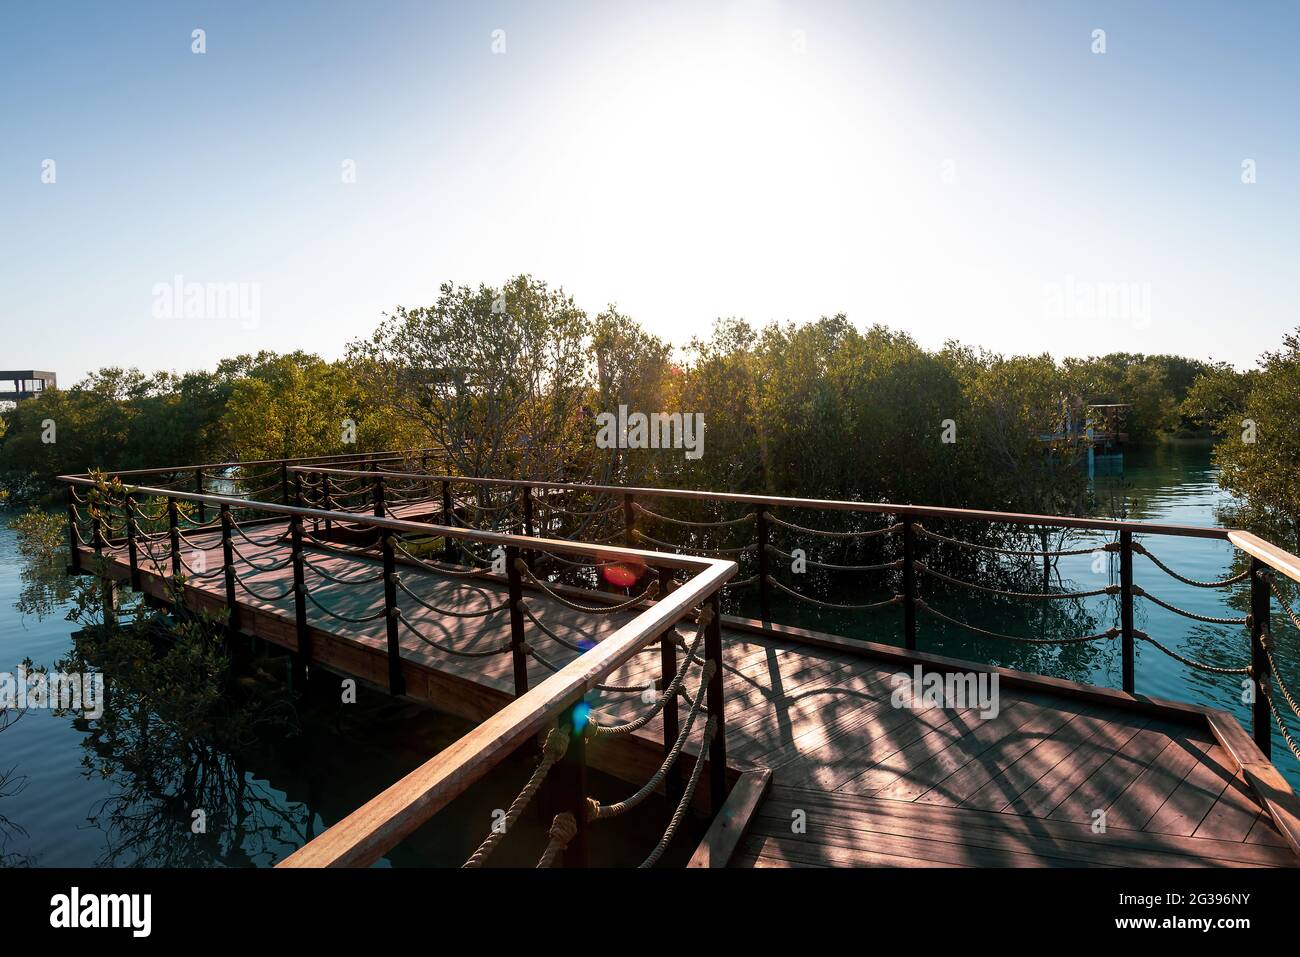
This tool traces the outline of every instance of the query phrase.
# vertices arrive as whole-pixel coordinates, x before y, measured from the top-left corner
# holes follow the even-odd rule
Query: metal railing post
[[[129,562],[129,578],[130,586],[134,591],[141,592],[141,582],[138,564],[138,554],[137,531],[135,522],[133,498],[129,494],[124,496],[125,525]]]
[[[1125,693],[1135,694],[1135,648],[1132,531],[1123,528],[1120,532],[1120,583],[1122,662],[1122,688]]]
[[[910,515],[906,515],[902,517],[903,533],[903,583],[904,647],[909,650],[915,650],[917,646],[916,615],[917,594],[915,573],[916,541],[914,522]]]
[[[232,635],[239,631],[239,616],[236,600],[236,571],[235,567],[232,535],[233,531],[233,519],[229,505],[222,504],[221,509],[222,551],[224,570],[225,598],[228,610],[227,627]]]
[[[1250,557],[1248,566],[1251,585],[1249,623],[1251,639],[1251,655],[1250,676],[1253,683],[1252,732],[1255,742],[1266,759],[1270,757],[1272,734],[1271,711],[1268,700],[1271,680],[1268,655],[1265,643],[1270,640],[1271,595],[1263,573],[1266,566],[1256,558]]]
[[[397,576],[395,556],[395,536],[393,532],[381,529],[381,535],[384,577],[384,591],[389,690],[392,695],[405,694],[405,684],[401,666],[399,620],[400,610],[397,603]]]
[[[576,827],[574,835],[567,845],[562,858],[563,866],[567,868],[585,868],[588,864],[587,805],[587,773],[586,750],[587,709],[584,700],[580,698],[560,715],[558,728],[569,735],[568,747],[564,756],[556,764],[548,776],[544,788],[543,812],[548,828],[555,815],[567,812],[573,816]]]
[[[181,576],[182,572],[180,553],[179,513],[177,501],[174,497],[168,496],[168,515],[171,552],[171,565],[173,577]]]
[[[768,552],[769,530],[765,506],[760,506],[756,515],[757,566],[761,620],[765,622],[771,621],[769,575],[769,556]]]
[[[454,526],[454,515],[451,498],[450,481],[445,479],[441,481],[442,503],[441,525],[449,528]],[[453,560],[456,556],[456,548],[452,537],[445,537],[444,541],[445,545],[444,550],[446,559]]]
[[[516,698],[522,696],[528,689],[527,660],[523,609],[522,602],[522,581],[520,572],[516,564],[520,557],[518,547],[508,545],[505,550],[507,578],[511,624],[511,646],[515,691]]]
[[[671,628],[660,637],[661,665],[660,693],[666,690],[677,676],[677,664],[675,636],[676,630]],[[666,701],[663,710],[663,751],[665,758],[671,752],[679,734],[679,699],[676,695]],[[674,762],[668,772],[664,783],[668,806],[668,815],[672,814],[680,800],[683,790],[680,762]],[[672,569],[660,568],[658,576],[660,600],[668,595],[672,581]]]
[[[322,509],[331,513],[334,509],[330,474],[321,472],[322,494]],[[325,530],[327,538],[331,533],[332,529],[332,519],[327,518],[325,521]]]
[[[81,563],[79,548],[81,541],[77,523],[74,487],[70,482],[66,487],[67,491],[67,510],[70,550],[69,567],[73,574],[81,573]]]
[[[310,636],[308,630],[306,606],[305,568],[303,542],[303,524],[301,516],[293,516],[290,523],[292,552],[293,584],[295,603],[295,625],[297,649],[293,664],[295,677],[300,687],[306,676],[306,668],[311,657]]]
[[[709,598],[707,607],[713,611],[705,631],[705,660],[714,662],[714,670],[707,688],[706,705],[709,719],[715,722],[715,733],[708,749],[710,800],[713,815],[720,813],[727,797],[726,730],[724,708],[722,630],[720,594],[715,591]]]

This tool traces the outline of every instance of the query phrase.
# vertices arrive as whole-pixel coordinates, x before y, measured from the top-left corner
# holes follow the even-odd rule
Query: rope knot
[[[550,838],[558,843],[562,848],[567,846],[577,834],[577,823],[573,814],[569,812],[562,812],[554,817],[553,821],[548,833]]]
[[[543,747],[544,756],[548,757],[555,761],[562,759],[567,752],[569,744],[569,736],[562,727],[556,726],[549,731]]]

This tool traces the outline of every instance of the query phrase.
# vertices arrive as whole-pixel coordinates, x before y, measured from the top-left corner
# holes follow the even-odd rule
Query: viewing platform
[[[109,476],[66,476],[73,570],[125,583],[178,614],[209,612],[229,629],[291,653],[298,678],[345,676],[475,722],[474,730],[290,856],[281,866],[371,865],[519,748],[538,754],[538,768],[510,822],[534,799],[553,823],[543,863],[581,866],[606,817],[641,813],[647,794],[661,792],[679,812],[659,823],[661,842],[643,849],[651,865],[680,833],[681,816],[691,807],[712,821],[691,866],[1294,866],[1300,846],[1300,804],[1268,756],[1275,709],[1296,709],[1289,691],[1272,672],[1269,627],[1277,575],[1300,582],[1300,560],[1248,533],[1218,529],[855,502],[447,476],[429,470],[429,455],[418,451],[361,457],[200,465]],[[1226,669],[1182,657],[1133,626],[1134,601],[1158,600],[1131,581],[1135,554],[1187,582],[1153,554],[1161,535],[1225,539],[1248,556],[1247,571],[1204,588],[1249,582],[1252,612],[1242,619],[1242,665]],[[1120,569],[1118,584],[1083,592],[1014,593],[981,582],[943,558],[972,550],[1049,558],[1069,551],[1025,552],[965,541],[959,530],[988,523],[1104,532]],[[1123,691],[930,654],[918,646],[918,618],[933,617],[995,641],[1115,646],[1123,664]],[[1113,595],[1121,612],[1114,626],[1096,635],[1003,636],[931,604],[924,587],[933,580],[1032,600]],[[1145,640],[1189,667],[1239,673],[1258,689],[1251,734],[1227,711],[1134,694],[1135,645]],[[881,601],[859,593],[812,596],[777,571],[796,555],[790,541],[850,542],[861,560],[810,565],[875,581]],[[903,640],[897,646],[808,630],[772,620],[774,597],[859,614],[898,616]],[[897,704],[898,675],[997,676],[996,709],[972,699],[916,708]],[[628,793],[592,794],[585,780],[588,764],[629,783]],[[757,619],[723,612],[742,588],[756,597]],[[503,840],[485,815],[478,864]]]

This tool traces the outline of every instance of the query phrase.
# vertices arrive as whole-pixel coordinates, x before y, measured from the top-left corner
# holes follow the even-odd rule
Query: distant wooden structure
[[[17,402],[37,397],[49,390],[57,389],[57,377],[54,372],[35,370],[0,370],[0,402]]]

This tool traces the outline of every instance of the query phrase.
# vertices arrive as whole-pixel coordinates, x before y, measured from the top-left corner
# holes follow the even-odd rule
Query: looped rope
[[[651,510],[645,507],[638,502],[632,501],[632,509],[660,521],[676,525],[690,527],[722,527],[733,526],[753,521],[756,517],[756,513],[748,513],[738,518],[727,520],[701,521],[690,521],[671,517]]]
[[[646,589],[640,594],[622,603],[605,606],[586,606],[572,601],[558,594],[545,583],[536,577],[523,558],[516,558],[515,567],[533,584],[553,600],[571,609],[591,614],[606,615],[629,609],[658,594],[658,580],[652,580]]]
[[[843,571],[855,571],[862,572],[887,570],[901,568],[904,562],[900,559],[885,563],[862,565],[844,565],[825,563],[809,559],[803,559],[808,566],[826,570]],[[766,547],[771,552],[788,559],[794,560],[794,555],[778,548],[774,545],[768,543]]]
[[[1017,592],[983,585],[958,579],[932,569],[920,560],[913,562],[916,569],[949,584],[1010,598],[1045,600],[1076,599],[1104,595],[1118,594],[1121,590],[1119,585],[1110,585],[1098,589],[1074,592],[1032,592]]]
[[[398,575],[394,573],[393,580],[396,587],[421,606],[437,614],[456,618],[469,619],[486,617],[509,608],[508,602],[493,606],[489,606],[481,610],[465,612],[444,608],[430,602],[413,592],[401,579]]]
[[[691,546],[674,544],[654,538],[637,529],[632,529],[632,535],[639,540],[645,541],[664,549],[669,549],[679,551],[689,549],[691,554],[697,554],[715,557],[742,555],[757,548],[757,543],[750,543],[744,546],[713,549],[696,548]]]
[[[533,798],[551,769],[567,752],[569,744],[569,725],[558,725],[549,731],[543,747],[542,757],[537,767],[508,809],[499,829],[493,828],[485,839],[464,864],[463,868],[478,868],[486,860]]]
[[[1248,674],[1251,670],[1249,666],[1241,667],[1231,667],[1211,665],[1207,663],[1188,658],[1168,647],[1152,636],[1143,631],[1134,629],[1134,636],[1142,639],[1150,643],[1170,657],[1190,667],[1210,673],[1221,674]]]
[[[902,528],[902,523],[897,523],[883,528],[858,531],[832,531],[807,527],[784,521],[776,517],[769,512],[763,511],[765,520],[784,528],[802,533],[834,538],[870,537],[893,534]]]
[[[553,866],[577,834],[577,823],[572,812],[561,812],[555,816],[548,832],[549,841],[538,862],[537,868],[548,868]]]
[[[918,597],[915,605],[920,609],[947,623],[993,639],[1039,645],[1057,645],[1085,643],[1101,639],[1112,639],[1121,634],[1119,627],[1112,627],[1101,633],[1091,635],[1057,639],[1029,638],[998,633],[952,618],[934,608]]]
[[[396,620],[419,640],[441,652],[465,658],[485,658],[494,656],[511,650],[512,644],[511,640],[507,638],[497,646],[483,650],[473,651],[455,648],[427,636],[418,630],[403,614],[399,613]]]
[[[1204,615],[1186,610],[1168,603],[1146,591],[1138,585],[1132,585],[1133,596],[1143,597],[1157,605],[1184,617],[1197,621],[1210,624],[1245,625],[1248,621],[1247,616],[1235,617],[1221,617]]]
[[[1114,543],[1077,549],[1044,551],[1006,549],[969,542],[942,535],[929,530],[919,523],[915,523],[913,528],[922,537],[947,543],[959,547],[1017,557],[1059,557],[1089,554],[1099,551],[1118,551],[1118,545]]]
[[[843,610],[874,610],[895,604],[902,600],[902,595],[895,595],[888,599],[880,602],[861,604],[846,604],[826,602],[804,595],[787,586],[770,574],[766,578],[767,582],[790,596],[816,606],[830,609]]]
[[[1177,572],[1166,564],[1139,542],[1133,542],[1131,547],[1134,552],[1145,556],[1164,572],[1179,581],[1192,587],[1207,588],[1215,588],[1226,587],[1244,580],[1249,576],[1249,567],[1238,574],[1225,579],[1204,581],[1189,578]]]

